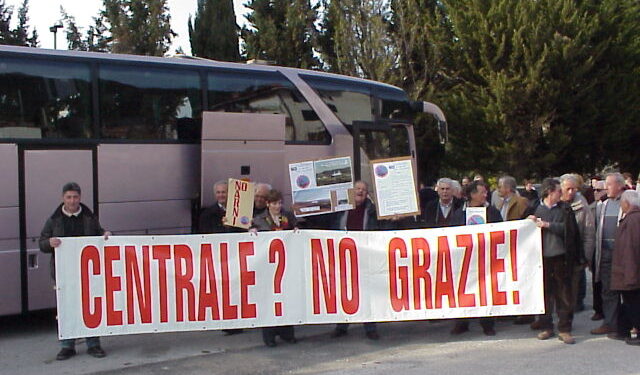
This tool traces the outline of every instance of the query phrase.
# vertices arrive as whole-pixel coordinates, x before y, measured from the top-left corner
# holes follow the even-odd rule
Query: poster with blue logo
[[[353,188],[353,177],[351,160],[349,156],[300,162],[289,164],[289,172],[293,202],[292,209],[295,215],[300,217],[353,209],[353,203],[349,197],[349,190]]]
[[[419,215],[420,212],[416,190],[416,183],[412,158],[409,156],[404,157],[381,159],[371,161],[372,171],[372,178],[374,185],[378,218],[383,219],[398,217]]]
[[[466,213],[466,225],[486,224],[487,220],[486,207],[467,207],[465,211]]]

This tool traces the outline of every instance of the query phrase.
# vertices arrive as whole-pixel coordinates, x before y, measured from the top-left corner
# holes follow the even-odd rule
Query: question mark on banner
[[[269,248],[269,263],[277,263],[277,265],[274,276],[274,293],[279,294],[282,292],[282,280],[284,272],[286,261],[285,249],[284,244],[281,239],[275,239],[271,241]],[[282,302],[275,302],[274,307],[276,316],[282,316]],[[275,260],[277,255],[277,261]]]

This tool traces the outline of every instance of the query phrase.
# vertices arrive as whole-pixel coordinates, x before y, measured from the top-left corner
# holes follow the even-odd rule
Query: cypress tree
[[[238,43],[238,38],[239,28],[237,24],[232,0],[198,0],[198,6],[193,25],[190,17],[188,23],[189,35],[192,54],[195,56],[224,61],[239,61],[240,57]]]
[[[319,62],[313,52],[313,45],[317,31],[314,25],[317,18],[317,8],[312,6],[309,0],[251,0],[246,6],[252,10],[246,17],[251,27],[244,26],[241,32],[244,42],[244,49],[247,58],[271,61],[279,65],[310,69],[319,67]]]

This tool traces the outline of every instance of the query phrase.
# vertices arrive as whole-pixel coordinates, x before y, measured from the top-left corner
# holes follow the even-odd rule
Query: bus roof
[[[210,67],[214,67],[241,70],[264,71],[272,72],[277,71],[294,71],[301,74],[333,78],[360,83],[367,83],[402,91],[403,90],[395,86],[380,82],[354,77],[325,72],[279,66],[225,62],[201,58],[192,58],[188,56],[182,57],[165,57],[149,56],[82,51],[54,50],[49,49],[17,46],[0,45],[0,55],[5,53],[47,57],[81,59],[99,61],[127,62],[136,63],[145,63],[197,67],[205,68]]]

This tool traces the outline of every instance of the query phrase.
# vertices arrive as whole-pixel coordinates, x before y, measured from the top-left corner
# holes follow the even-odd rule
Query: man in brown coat
[[[627,190],[621,195],[620,204],[624,216],[620,223],[616,234],[615,249],[613,253],[611,277],[611,289],[619,292],[622,298],[622,302],[620,314],[618,321],[617,338],[626,340],[627,344],[634,345],[640,345],[640,339],[629,337],[630,328],[640,329],[640,199],[637,191]]]
[[[529,204],[529,201],[525,198],[520,196],[517,191],[515,178],[508,176],[502,176],[498,182],[498,193],[502,200],[495,205],[500,212],[504,221],[507,221],[523,219],[523,215]]]

